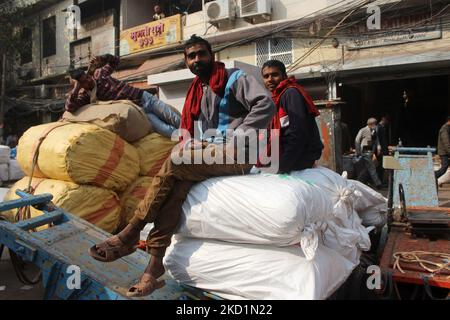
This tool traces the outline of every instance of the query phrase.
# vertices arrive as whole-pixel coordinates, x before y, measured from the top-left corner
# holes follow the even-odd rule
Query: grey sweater
[[[378,140],[377,142],[375,131],[370,128],[366,126],[359,131],[355,139],[355,144],[356,154],[360,156],[364,149],[368,149],[373,152],[375,152],[378,145]]]
[[[227,120],[227,129],[241,129],[245,131],[248,129],[266,129],[276,112],[276,108],[274,103],[268,93],[257,81],[253,76],[245,74],[238,78],[232,87],[230,97],[230,101]],[[201,114],[198,121],[202,121],[202,131],[204,132],[209,129],[214,129],[218,128],[219,122],[219,105],[222,98],[214,93],[212,89],[207,85],[203,83],[203,95],[201,103]],[[227,69],[228,77],[238,69]],[[197,136],[201,136],[200,129],[195,127]]]

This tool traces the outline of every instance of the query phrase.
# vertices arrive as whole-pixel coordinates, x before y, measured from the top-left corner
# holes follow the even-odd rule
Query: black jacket
[[[306,103],[302,95],[294,88],[288,88],[280,99],[280,104],[288,116],[288,122],[282,120],[281,139],[281,152],[279,170],[280,173],[287,173],[291,171],[300,170],[310,167],[313,163],[321,157],[323,146],[320,136],[318,127],[314,116],[308,112]]]

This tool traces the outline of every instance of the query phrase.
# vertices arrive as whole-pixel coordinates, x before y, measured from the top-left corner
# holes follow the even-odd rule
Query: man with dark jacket
[[[446,173],[449,166],[450,144],[449,132],[450,126],[450,116],[449,116],[446,123],[442,126],[439,132],[438,141],[437,152],[440,158],[441,162],[441,168],[434,173],[437,179]]]
[[[269,60],[262,66],[262,75],[266,88],[271,91],[273,99],[277,107],[277,113],[272,122],[271,129],[280,129],[280,148],[279,173],[288,173],[295,170],[301,170],[313,167],[316,161],[320,159],[323,147],[315,117],[320,114],[308,93],[297,83],[295,78],[287,76],[285,65],[281,61],[275,60]]]

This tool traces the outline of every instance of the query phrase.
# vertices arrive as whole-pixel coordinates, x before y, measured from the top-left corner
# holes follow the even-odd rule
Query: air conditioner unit
[[[235,19],[236,15],[236,6],[234,0],[217,0],[205,4],[204,10],[206,11],[207,21],[212,24],[220,22],[227,20],[231,20]]]
[[[265,20],[269,20],[272,12],[272,0],[240,0],[240,9],[239,13],[241,18],[261,18]]]

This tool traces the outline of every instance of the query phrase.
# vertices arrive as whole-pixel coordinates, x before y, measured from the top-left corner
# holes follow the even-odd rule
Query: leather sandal
[[[143,297],[149,295],[154,291],[161,288],[165,285],[165,281],[163,280],[158,280],[154,277],[149,274],[145,273],[144,273],[139,282],[131,287],[132,288],[129,288],[126,294],[129,297]]]
[[[136,240],[136,244],[130,245],[125,244],[116,234],[102,243],[92,246],[89,250],[89,255],[95,259],[102,262],[111,262],[133,253],[138,249],[138,245]],[[98,253],[98,249],[102,249],[105,253],[104,257]],[[110,240],[119,240],[120,244],[115,244]]]

